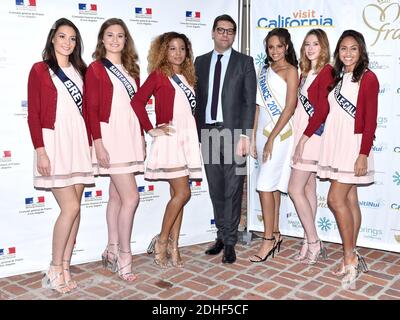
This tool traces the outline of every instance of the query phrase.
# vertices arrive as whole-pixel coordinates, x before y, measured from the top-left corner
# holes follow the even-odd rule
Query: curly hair
[[[150,47],[148,57],[148,73],[158,70],[167,76],[171,76],[174,74],[172,66],[168,60],[167,55],[170,42],[174,39],[180,38],[184,42],[186,51],[186,57],[184,61],[181,66],[181,70],[183,75],[191,86],[194,87],[196,83],[195,68],[194,69],[192,46],[190,41],[185,34],[174,32],[167,32],[160,35],[153,40]]]
[[[140,71],[138,63],[138,56],[137,52],[135,48],[134,42],[126,25],[122,19],[116,18],[110,18],[103,23],[99,31],[97,39],[97,43],[95,51],[92,55],[93,58],[97,60],[104,58],[106,55],[106,50],[104,46],[103,41],[104,34],[107,28],[113,25],[117,25],[121,26],[124,31],[126,41],[123,49],[121,53],[121,58],[122,64],[130,76],[131,76],[135,79],[140,76]]]
[[[337,43],[336,48],[334,52],[334,64],[332,72],[334,79],[331,89],[333,89],[342,78],[343,74],[344,65],[339,56],[339,52],[342,41],[347,37],[352,37],[357,43],[359,48],[360,56],[354,68],[353,73],[352,82],[358,82],[361,78],[364,72],[368,67],[369,63],[369,59],[364,38],[360,32],[353,30],[345,30],[340,37]]]
[[[312,67],[311,62],[306,56],[305,51],[306,39],[311,35],[315,35],[317,38],[321,49],[318,59],[317,57],[316,69],[315,71],[317,75],[321,69],[327,64],[329,63],[330,57],[330,48],[328,38],[324,30],[317,28],[319,29],[311,29],[306,35],[303,41],[300,51],[300,69],[303,76],[306,76],[310,71]]]
[[[69,61],[82,77],[84,77],[87,68],[86,64],[82,58],[82,54],[83,48],[82,38],[78,29],[73,22],[65,18],[59,18],[53,25],[48,34],[44,50],[43,49],[42,56],[43,60],[54,70],[58,69],[58,64],[53,43],[52,41],[56,34],[59,28],[63,26],[67,26],[71,27],[75,31],[76,37],[76,43],[75,47],[73,51],[69,57]]]
[[[297,68],[298,67],[298,63],[296,55],[290,34],[287,29],[283,28],[275,28],[268,32],[268,33],[265,39],[264,38],[264,43],[265,51],[267,56],[265,60],[265,65],[268,67],[273,60],[270,56],[268,52],[268,42],[271,37],[276,36],[278,37],[280,42],[285,46],[288,45],[288,48],[285,53],[285,60],[292,65]]]

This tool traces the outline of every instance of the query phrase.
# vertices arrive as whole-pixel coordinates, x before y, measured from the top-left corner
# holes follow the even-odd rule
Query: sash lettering
[[[334,90],[334,95],[337,102],[341,108],[353,118],[355,118],[356,108],[348,99],[343,96],[340,92],[342,85],[342,81],[344,80],[340,80]]]
[[[134,87],[132,85],[126,77],[119,70],[112,62],[105,58],[101,59],[101,60],[103,64],[110,72],[116,76],[118,80],[120,80],[124,86],[127,92],[130,99],[132,99],[135,93]]]
[[[176,74],[172,75],[172,78],[182,90],[185,94],[186,96],[192,111],[192,114],[194,114],[196,106],[196,101],[194,93],[182,82]]]
[[[306,78],[302,78],[298,91],[298,96],[299,100],[303,106],[304,110],[305,110],[309,117],[312,117],[314,113],[314,108],[309,101],[308,98],[301,93],[301,90],[305,82]],[[319,136],[321,136],[323,132],[324,128],[324,123],[320,124],[322,125],[313,133]]]
[[[57,76],[61,81],[67,89],[69,93],[76,105],[81,115],[82,115],[83,96],[77,85],[71,80],[70,80],[60,67],[55,67],[51,70],[57,75]],[[55,73],[54,70],[53,69],[55,69],[56,69]]]
[[[271,118],[272,122],[263,129],[263,134],[268,137],[277,122],[279,118],[282,113],[283,109],[279,104],[277,100],[274,96],[269,83],[268,84],[269,79],[268,74],[270,72],[264,65],[260,72],[259,76],[258,85],[264,105],[259,107],[264,107],[267,111]],[[289,121],[280,134],[281,142],[292,135],[291,125]]]

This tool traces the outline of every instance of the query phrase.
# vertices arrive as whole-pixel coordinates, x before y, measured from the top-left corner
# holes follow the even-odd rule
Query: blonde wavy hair
[[[172,66],[168,61],[167,56],[169,44],[172,40],[177,38],[182,39],[185,45],[186,53],[186,57],[184,61],[181,66],[181,71],[183,75],[191,86],[194,87],[196,83],[195,68],[194,69],[192,46],[190,40],[186,36],[186,35],[175,32],[167,32],[156,37],[152,42],[149,51],[148,58],[148,73],[158,70],[167,76],[171,76],[174,74]]]
[[[317,28],[318,29],[311,29],[306,35],[303,41],[300,51],[300,68],[302,76],[307,76],[310,71],[312,67],[311,62],[307,57],[305,53],[305,46],[306,40],[309,35],[314,35],[317,37],[319,44],[321,48],[320,54],[317,61],[316,68],[316,74],[327,64],[329,63],[330,59],[330,48],[328,38],[325,32],[321,29]]]
[[[121,26],[124,31],[126,40],[125,43],[124,48],[121,53],[122,64],[126,70],[134,79],[139,78],[140,74],[139,66],[137,62],[139,57],[135,48],[134,42],[126,25],[122,19],[116,18],[110,18],[103,23],[99,31],[97,39],[97,43],[95,51],[92,55],[93,58],[97,60],[104,58],[106,55],[106,50],[103,43],[103,39],[105,31],[107,28],[113,25],[117,25]]]

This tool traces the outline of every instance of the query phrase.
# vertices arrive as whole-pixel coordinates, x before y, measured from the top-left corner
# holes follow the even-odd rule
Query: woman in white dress
[[[275,248],[279,253],[282,237],[279,231],[279,216],[280,196],[281,192],[287,193],[288,183],[290,175],[290,155],[293,143],[292,126],[290,120],[296,107],[298,78],[297,67],[297,60],[289,32],[283,28],[277,28],[270,31],[264,40],[267,57],[265,63],[259,75],[256,113],[253,132],[251,153],[253,157],[257,159],[260,165],[256,189],[259,193],[264,223],[264,230],[263,241],[257,254],[250,258],[250,262],[261,262],[266,260],[270,255],[274,256]]]

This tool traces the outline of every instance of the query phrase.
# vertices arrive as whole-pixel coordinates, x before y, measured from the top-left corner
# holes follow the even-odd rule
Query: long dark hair
[[[278,37],[280,42],[285,46],[288,45],[288,49],[285,53],[285,60],[292,65],[297,68],[298,66],[298,62],[290,34],[287,29],[283,28],[274,28],[269,32],[264,40],[265,51],[267,56],[265,60],[265,63],[267,67],[268,67],[273,60],[269,55],[268,50],[268,42],[271,37],[276,36]]]
[[[333,78],[334,76],[334,81],[330,89],[333,89],[342,78],[343,74],[344,65],[339,56],[339,52],[342,41],[347,37],[352,37],[357,42],[359,47],[360,57],[354,68],[353,73],[352,82],[359,82],[363,74],[368,67],[369,61],[366,45],[363,35],[359,32],[354,30],[345,30],[340,37],[337,43],[334,53],[334,64],[332,72]]]
[[[103,23],[99,31],[97,39],[97,43],[95,51],[91,56],[95,59],[100,59],[106,57],[106,52],[103,41],[105,30],[109,27],[113,25],[117,25],[121,26],[124,31],[126,41],[123,49],[121,53],[121,58],[122,64],[127,71],[128,71],[129,75],[136,79],[140,77],[140,71],[138,63],[138,56],[132,36],[131,36],[128,28],[122,19],[116,18],[110,18]]]
[[[48,34],[45,47],[42,53],[42,58],[49,66],[54,71],[59,68],[54,48],[52,41],[58,29],[62,26],[68,26],[74,29],[76,36],[76,43],[75,47],[73,51],[69,57],[69,61],[73,66],[80,74],[82,78],[84,77],[87,67],[86,63],[82,60],[82,52],[83,48],[82,39],[79,31],[75,24],[69,20],[65,18],[59,18],[53,25]]]

